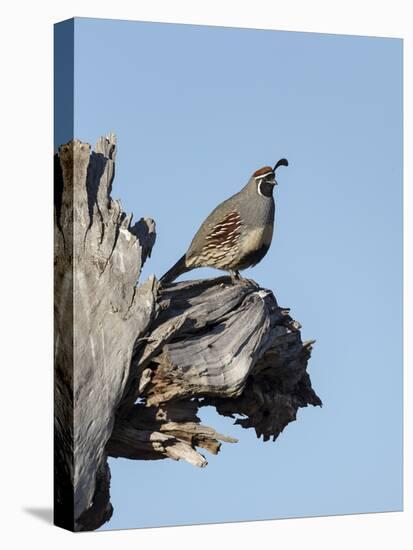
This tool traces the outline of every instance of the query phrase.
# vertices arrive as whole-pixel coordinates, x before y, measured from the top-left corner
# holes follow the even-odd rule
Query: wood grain
[[[116,152],[115,136],[99,139],[93,151],[89,145],[76,140],[62,146],[55,158],[55,523],[75,531],[96,529],[111,517],[109,456],[139,460],[182,459],[199,468],[208,464],[204,451],[217,455],[223,443],[236,443],[236,439],[200,423],[199,409],[211,405],[245,429],[252,429],[264,441],[276,439],[289,422],[295,420],[299,408],[322,403],[312,388],[307,369],[313,342],[302,343],[299,324],[290,317],[288,309],[279,306],[272,292],[247,279],[233,284],[229,277],[179,282],[161,287],[153,275],[141,285],[137,284],[143,264],[149,257],[155,242],[155,222],[150,219],[142,219],[135,224],[122,210],[120,202],[111,198]]]

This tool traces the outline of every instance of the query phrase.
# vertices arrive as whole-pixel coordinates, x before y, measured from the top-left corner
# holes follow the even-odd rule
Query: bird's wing
[[[203,237],[201,242],[197,242],[195,247],[190,249],[188,256],[188,266],[193,264],[197,266],[208,265],[218,267],[222,267],[228,264],[237,256],[238,250],[238,241],[240,233],[241,219],[239,212],[232,208],[231,211],[219,218],[211,221],[202,228],[203,232]]]
[[[220,247],[230,247],[236,245],[240,233],[241,221],[241,217],[237,210],[233,210],[228,213],[219,221],[210,226],[205,238],[205,247],[209,248]]]

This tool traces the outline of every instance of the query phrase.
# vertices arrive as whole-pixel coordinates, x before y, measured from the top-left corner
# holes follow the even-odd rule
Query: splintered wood
[[[112,515],[109,491],[110,473],[107,461],[108,456],[139,460],[182,459],[199,468],[208,465],[203,450],[217,455],[222,443],[235,443],[236,439],[216,432],[213,427],[203,426],[197,413],[204,406],[214,406],[219,414],[230,417],[243,428],[252,429],[264,440],[275,439],[295,417],[299,408],[322,403],[311,387],[307,367],[313,341],[302,343],[299,324],[290,317],[288,309],[279,307],[271,290],[261,288],[252,281],[231,282],[229,277],[175,283],[161,288],[154,276],[137,287],[141,269],[155,243],[155,225],[152,219],[143,219],[132,225],[132,216],[124,213],[119,202],[111,198],[116,149],[115,136],[99,139],[94,149],[76,140],[61,147],[55,158],[55,460],[56,491],[55,506],[57,523],[78,530],[96,529]]]

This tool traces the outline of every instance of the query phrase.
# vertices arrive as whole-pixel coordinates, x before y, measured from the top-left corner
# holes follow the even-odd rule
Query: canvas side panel
[[[59,152],[59,147],[73,139],[74,116],[74,20],[72,19],[54,25],[54,145],[55,149],[54,160],[54,523],[63,528],[74,531],[74,499],[73,482],[74,464],[73,439],[73,282],[73,167],[71,162],[63,162]]]

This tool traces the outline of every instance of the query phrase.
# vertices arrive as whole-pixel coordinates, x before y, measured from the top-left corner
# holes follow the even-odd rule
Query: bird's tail
[[[177,278],[177,277],[185,272],[190,271],[192,268],[186,266],[186,256],[184,255],[161,277],[160,282],[162,284],[166,284],[171,282]]]

